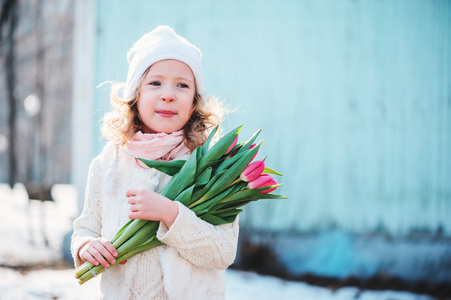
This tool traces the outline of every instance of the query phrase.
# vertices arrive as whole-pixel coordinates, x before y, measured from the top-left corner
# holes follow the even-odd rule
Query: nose
[[[174,91],[170,88],[166,88],[161,95],[160,99],[163,101],[167,102],[171,102],[175,101],[175,95]]]

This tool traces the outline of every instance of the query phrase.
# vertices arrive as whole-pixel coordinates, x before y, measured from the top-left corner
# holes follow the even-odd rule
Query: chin
[[[159,131],[160,132],[167,133],[165,134],[170,134],[174,132],[176,132],[183,129],[184,128],[178,128],[180,129],[174,128],[170,129],[167,129]]]

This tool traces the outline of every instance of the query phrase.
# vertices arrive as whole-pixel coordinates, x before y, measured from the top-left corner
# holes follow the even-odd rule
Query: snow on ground
[[[7,265],[11,266],[37,264],[47,264],[50,262],[62,260],[62,244],[64,236],[71,231],[73,218],[78,212],[75,189],[69,185],[56,185],[51,192],[56,202],[48,201],[43,202],[35,200],[29,201],[27,193],[24,187],[18,184],[11,190],[8,185],[0,184],[0,234],[1,238],[0,247],[0,265]],[[46,236],[48,241],[48,248],[46,245],[44,236]]]
[[[380,292],[372,291],[364,291],[360,293],[356,288],[343,288],[335,292],[323,288],[310,286],[304,283],[290,282],[267,276],[261,276],[254,273],[232,270],[228,270],[226,274],[227,286],[226,292],[227,300],[272,300],[276,299],[287,300],[348,300],[352,299],[367,300],[432,300],[432,298],[403,292],[385,291]],[[24,275],[12,270],[1,268],[0,293],[0,300],[31,300],[54,299],[77,300],[87,300],[94,299],[98,292],[98,278],[94,278],[80,287],[73,276],[73,269],[61,270],[49,270],[31,271]]]
[[[70,231],[73,217],[77,215],[76,197],[73,187],[68,185],[57,185],[52,192],[55,202],[28,201],[26,191],[19,184],[12,190],[4,184],[0,184],[0,267],[0,300],[29,300],[48,299],[85,300],[94,299],[98,292],[99,278],[94,278],[80,287],[74,277],[72,268],[46,269],[36,269],[36,265],[48,266],[53,264],[58,265],[62,257],[62,242],[65,235]],[[227,300],[271,300],[275,299],[292,300],[347,300],[351,299],[368,300],[433,300],[431,297],[403,292],[389,291],[360,291],[355,288],[342,288],[336,291],[297,282],[291,282],[268,276],[262,276],[254,273],[234,270],[227,270],[226,277],[227,286],[226,290]],[[22,273],[5,266],[28,266],[35,266],[32,271]],[[49,246],[46,246],[43,232],[47,237]]]

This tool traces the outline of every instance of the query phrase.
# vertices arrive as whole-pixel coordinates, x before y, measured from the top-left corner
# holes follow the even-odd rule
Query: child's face
[[[192,71],[185,63],[172,59],[170,60],[162,60],[152,65],[143,79],[140,86],[141,90],[137,103],[137,107],[140,118],[143,123],[141,129],[143,133],[171,133],[179,130],[183,128],[189,119],[192,111],[195,92],[195,79]]]

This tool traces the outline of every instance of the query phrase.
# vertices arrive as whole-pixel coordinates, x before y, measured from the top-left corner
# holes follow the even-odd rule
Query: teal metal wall
[[[451,1],[398,0],[390,1],[351,0],[217,1],[126,1],[97,0],[96,85],[108,80],[125,80],[127,71],[126,52],[137,38],[160,24],[168,24],[200,48],[204,54],[205,85],[208,92],[240,108],[225,121],[225,130],[244,122],[243,139],[262,126],[265,142],[260,153],[269,155],[268,163],[286,175],[280,180],[286,184],[279,191],[290,198],[279,202],[260,202],[247,208],[241,219],[242,226],[271,230],[317,231],[336,228],[355,233],[382,231],[399,236],[415,232],[451,234]],[[96,91],[96,121],[108,110],[108,89],[100,86]],[[99,153],[104,143],[97,132],[95,153]]]

